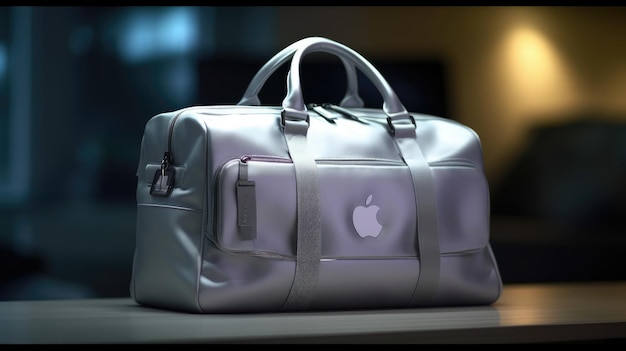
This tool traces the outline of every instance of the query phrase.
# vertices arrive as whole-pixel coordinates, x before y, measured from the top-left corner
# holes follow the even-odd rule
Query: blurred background
[[[504,283],[626,280],[626,266],[623,261],[626,238],[626,25],[626,7],[597,6],[479,6],[269,7],[175,7],[169,6],[125,7],[1,6],[0,11],[0,300],[49,299],[128,296],[135,236],[135,176],[144,124],[154,115],[192,105],[237,104],[254,73],[280,49],[306,36],[324,36],[342,43],[361,53],[385,76],[409,111],[432,114],[456,120],[473,128],[481,138],[491,196],[491,241]],[[343,68],[334,57],[312,54],[303,63],[303,90],[307,102],[339,102],[345,87]],[[263,104],[279,105],[284,95],[284,70],[279,70],[267,83],[260,96]],[[362,76],[359,82],[367,106],[381,107],[381,99]]]

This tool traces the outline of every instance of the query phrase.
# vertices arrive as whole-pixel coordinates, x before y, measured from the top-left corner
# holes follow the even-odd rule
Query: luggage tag
[[[256,228],[257,224],[256,211],[256,201],[255,182],[248,179],[247,161],[249,161],[249,157],[244,157],[241,158],[239,165],[239,178],[237,182],[236,192],[237,200],[237,221],[240,232],[240,236],[242,240],[252,240],[256,239]]]
[[[168,197],[171,193],[174,185],[175,177],[175,171],[174,167],[166,167],[162,165],[161,169],[156,171],[151,185],[150,194],[154,196],[164,197]]]

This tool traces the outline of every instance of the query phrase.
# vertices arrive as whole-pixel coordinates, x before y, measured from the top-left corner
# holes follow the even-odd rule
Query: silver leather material
[[[282,53],[277,62],[285,62],[287,56],[292,56],[287,95],[281,107],[235,105],[229,106],[197,106],[156,115],[146,123],[138,164],[136,245],[130,289],[131,295],[138,303],[155,307],[198,313],[273,312],[296,309],[360,309],[491,304],[499,298],[503,284],[489,242],[489,187],[484,174],[482,152],[479,137],[471,128],[449,119],[406,111],[387,82],[363,57],[343,45],[324,38],[312,37]],[[363,71],[378,86],[385,103],[384,109],[344,106],[358,121],[330,109],[325,112],[338,116],[332,123],[315,112],[306,110],[298,76],[299,62],[306,53],[323,50],[340,57],[349,70],[349,63]],[[412,175],[416,172],[409,167],[397,138],[405,138],[418,148],[432,178],[432,209],[436,225],[433,232],[420,233],[418,203],[421,199]],[[248,218],[256,228],[252,239],[241,231],[242,205],[237,191],[238,183],[244,175],[253,184],[255,215]],[[167,197],[150,195],[150,189],[155,173],[160,171],[165,151],[170,151],[176,177],[172,193]],[[382,227],[380,231],[359,234],[353,220],[354,208],[376,204],[380,209],[376,216]],[[303,232],[319,233],[319,256],[313,269],[298,259]],[[295,121],[307,115],[308,123],[298,147],[290,146],[283,126],[291,111],[296,111]],[[312,196],[319,197],[318,214],[305,223],[319,223],[319,228],[297,228],[303,215],[298,209],[312,208],[299,202]],[[292,154],[296,148],[304,148],[313,162],[315,176],[307,178],[310,168],[304,167],[304,178],[297,177],[297,164]],[[426,253],[438,257],[436,264],[423,262],[418,245],[420,235],[436,238]],[[390,123],[406,129],[409,114],[414,123],[414,137],[395,135]],[[316,181],[316,194],[303,193],[297,179]],[[419,286],[419,277],[433,273],[422,271],[436,266],[435,277]],[[255,97],[265,79],[257,79],[249,89]],[[292,292],[294,285],[306,288],[305,292]],[[290,298],[297,302],[290,309],[286,305]],[[306,278],[296,278],[298,267]],[[433,290],[420,296],[420,290]],[[374,226],[363,222],[366,230]]]
[[[295,54],[297,48],[309,43],[317,42],[326,38],[311,37],[302,39],[290,45],[282,50],[264,64],[255,75],[249,84],[245,92],[238,105],[261,105],[258,95],[261,89],[269,77],[290,58]],[[346,69],[347,86],[345,95],[340,104],[341,106],[350,107],[360,107],[364,106],[364,102],[359,95],[356,68],[352,62],[342,57],[339,57]]]

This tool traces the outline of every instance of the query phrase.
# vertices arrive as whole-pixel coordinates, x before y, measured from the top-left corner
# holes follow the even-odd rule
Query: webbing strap
[[[417,214],[417,236],[420,267],[419,276],[410,302],[411,306],[416,305],[428,305],[432,299],[438,286],[440,273],[440,254],[438,232],[436,201],[433,178],[430,168],[418,144],[415,129],[415,124],[406,124],[394,125],[395,140],[400,150],[402,156],[409,168],[413,181]]]
[[[304,310],[310,305],[318,278],[321,255],[321,240],[320,195],[319,175],[315,161],[307,149],[306,133],[308,128],[308,121],[303,121],[284,120],[284,133],[291,158],[295,167],[297,199],[297,230],[296,263],[294,280],[283,310]]]

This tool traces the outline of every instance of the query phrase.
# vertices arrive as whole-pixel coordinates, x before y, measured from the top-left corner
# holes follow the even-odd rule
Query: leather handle
[[[268,78],[280,67],[291,58],[300,46],[307,45],[326,39],[318,37],[309,37],[300,40],[288,46],[276,54],[261,67],[250,82],[240,101],[236,105],[244,105],[257,106],[261,104],[258,95]],[[364,104],[358,93],[358,89],[357,74],[355,66],[343,57],[339,57],[346,69],[347,83],[347,88],[345,96],[340,102],[340,106],[347,107],[363,107]]]
[[[332,40],[321,37],[311,37],[312,39],[299,44],[292,58],[290,69],[287,79],[287,93],[282,103],[283,111],[283,122],[285,119],[298,120],[307,120],[308,116],[303,96],[300,77],[300,63],[305,55],[312,52],[325,52],[333,54],[355,66],[363,72],[368,79],[370,79],[383,98],[383,104],[382,109],[388,117],[388,122],[393,131],[393,126],[396,122],[403,123],[409,122],[414,125],[414,120],[400,101],[393,89],[379,71],[368,61],[361,55],[347,46]]]

